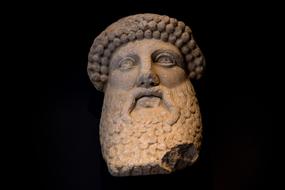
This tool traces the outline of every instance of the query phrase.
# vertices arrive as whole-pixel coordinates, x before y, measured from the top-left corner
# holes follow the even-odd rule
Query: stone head
[[[164,15],[150,14],[139,14],[120,19],[105,29],[95,40],[90,50],[87,70],[90,78],[96,89],[105,92],[100,123],[100,140],[103,156],[112,175],[117,176],[161,174],[166,174],[193,164],[197,160],[201,144],[202,130],[202,121],[197,99],[191,81],[201,78],[205,63],[204,56],[194,40],[191,29],[182,22]]]

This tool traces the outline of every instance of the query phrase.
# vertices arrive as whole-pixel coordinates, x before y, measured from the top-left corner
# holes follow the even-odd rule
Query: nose
[[[142,73],[139,77],[137,81],[137,86],[140,87],[148,88],[153,87],[159,85],[160,82],[158,76],[153,71],[149,70],[149,71]]]

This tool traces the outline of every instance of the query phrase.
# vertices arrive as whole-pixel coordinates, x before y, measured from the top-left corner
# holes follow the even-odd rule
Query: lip
[[[153,94],[155,95],[151,95],[147,94],[148,95],[141,95],[136,98],[136,100],[138,100],[144,98],[160,98],[161,100],[161,96],[157,95]]]
[[[159,106],[161,99],[159,96],[153,95],[143,95],[139,97],[136,101],[136,106],[140,107],[149,108],[155,107]]]
[[[162,93],[160,91],[154,90],[145,90],[147,91],[143,91],[139,93],[138,93],[135,99],[137,100],[143,98],[158,98],[162,99]]]

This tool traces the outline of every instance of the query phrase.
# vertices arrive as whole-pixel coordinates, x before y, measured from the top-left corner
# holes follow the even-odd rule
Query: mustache
[[[130,114],[133,110],[135,108],[136,102],[139,98],[146,96],[152,96],[160,98],[166,107],[167,109],[171,114],[171,115],[167,121],[166,120],[167,124],[171,125],[171,126],[175,123],[176,123],[180,116],[180,108],[176,107],[172,97],[171,96],[170,90],[162,86],[158,86],[150,88],[145,88],[139,87],[134,89],[130,91],[126,102],[124,106],[123,105],[122,115],[123,121],[124,121],[131,124],[132,120]]]

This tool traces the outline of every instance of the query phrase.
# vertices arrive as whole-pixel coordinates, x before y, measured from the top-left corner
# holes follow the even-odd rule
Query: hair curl
[[[190,78],[199,79],[202,75],[205,65],[205,59],[200,49],[194,40],[191,29],[182,22],[164,15],[160,15],[147,13],[148,14],[138,14],[122,18],[105,29],[94,41],[89,53],[87,71],[90,78],[96,89],[102,90],[108,78],[108,72],[109,60],[113,52],[120,46],[130,41],[145,39],[159,39],[163,41],[171,43],[177,47],[183,55],[187,66]]]

